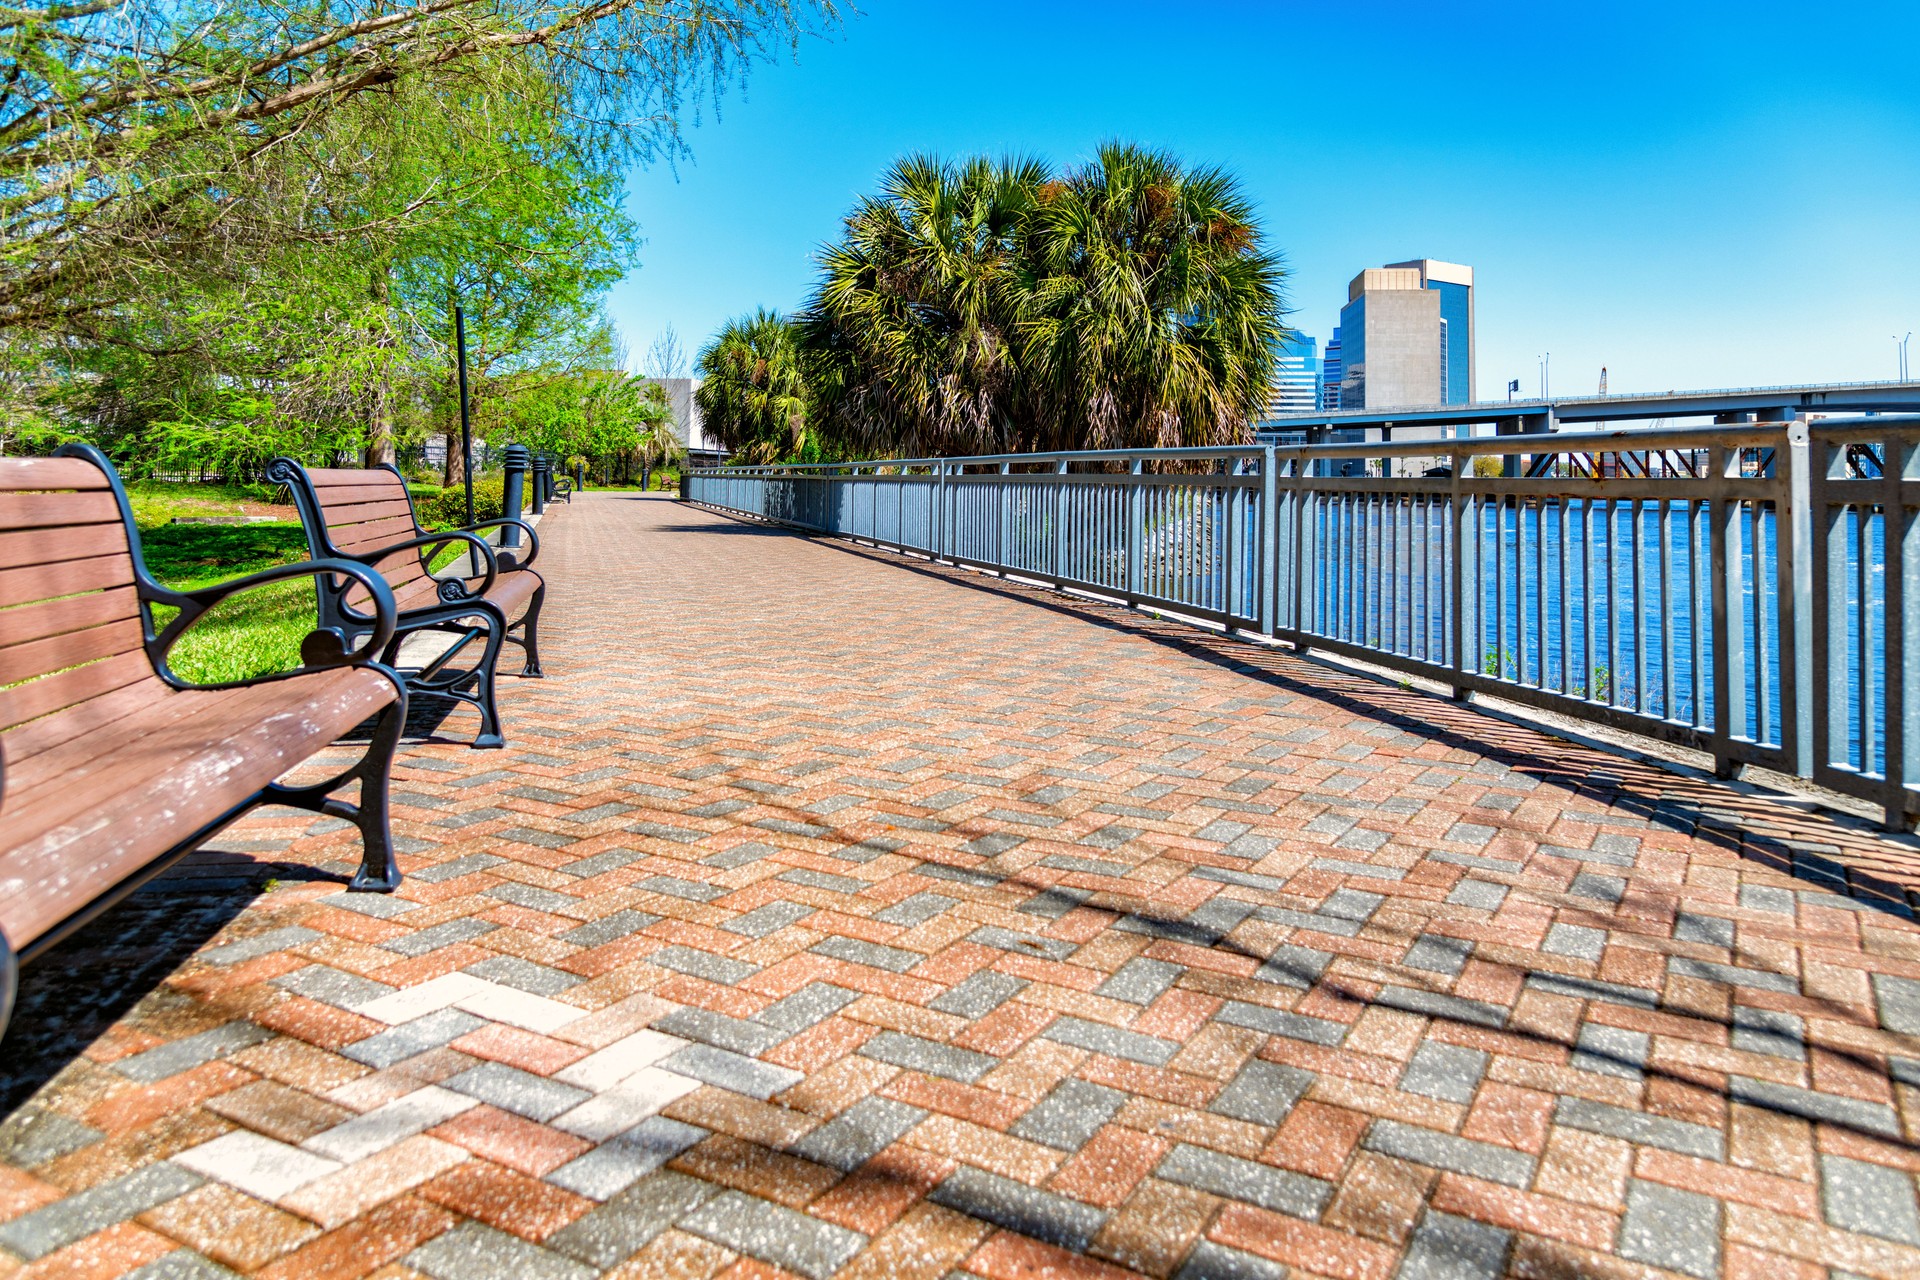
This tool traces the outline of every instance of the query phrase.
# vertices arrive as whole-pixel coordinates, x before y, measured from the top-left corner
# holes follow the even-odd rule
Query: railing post
[[[1260,528],[1260,547],[1256,583],[1260,630],[1263,637],[1275,637],[1280,583],[1278,454],[1276,441],[1270,438],[1265,441],[1260,463],[1261,479],[1259,520]]]
[[[930,495],[929,532],[929,543],[931,558],[938,561],[946,558],[948,524],[947,509],[947,463],[941,462],[935,464],[936,479]]]
[[[1729,549],[1729,535],[1738,537],[1739,502],[1724,495],[1724,490],[1710,498],[1710,616],[1713,651],[1711,676],[1714,704],[1711,732],[1715,775],[1721,778],[1732,778],[1739,768],[1731,749],[1735,726],[1733,710],[1733,682],[1736,654],[1743,650],[1741,627],[1734,624],[1731,614],[1740,607],[1732,566],[1734,558]],[[1740,450],[1716,443],[1708,448],[1710,479],[1723,483],[1739,465]],[[1619,680],[1617,671],[1610,678]]]
[[[516,519],[520,517],[523,505],[525,482],[529,461],[529,452],[524,445],[514,444],[503,450],[503,516]],[[501,527],[500,542],[501,547],[517,547],[520,542],[519,528],[513,524]]]
[[[1136,457],[1130,462],[1129,473],[1132,478],[1128,491],[1127,564],[1127,591],[1131,596],[1144,595],[1145,494],[1144,473],[1144,459]]]
[[[1452,524],[1452,553],[1449,569],[1452,601],[1450,637],[1451,666],[1456,675],[1470,670],[1477,671],[1479,662],[1478,625],[1479,579],[1477,559],[1479,544],[1479,519],[1475,498],[1464,489],[1462,472],[1471,467],[1471,455],[1455,454],[1448,488]],[[1457,678],[1451,686],[1454,700],[1465,702],[1472,700],[1472,690]],[[1468,665],[1469,637],[1473,639],[1472,667]]]
[[[1776,448],[1776,468],[1782,470],[1785,500],[1776,504],[1775,520],[1777,613],[1781,635],[1781,711],[1782,745],[1794,774],[1807,779],[1813,777],[1813,713],[1814,693],[1812,547],[1811,454],[1807,422],[1792,418],[1783,424],[1783,441]]]
[[[998,519],[998,529],[996,537],[995,560],[1003,575],[1009,567],[1008,544],[1010,539],[1011,513],[1010,495],[1014,491],[1010,481],[1011,462],[1001,462],[998,473],[1004,478],[996,487]]]
[[[1882,450],[1882,498],[1885,690],[1883,699],[1884,727],[1884,823],[1889,829],[1904,830],[1913,825],[1907,815],[1908,743],[1920,727],[1914,721],[1920,702],[1907,698],[1911,675],[1906,634],[1917,605],[1906,577],[1913,562],[1916,525],[1905,490],[1916,449],[1889,431]],[[1862,556],[1869,554],[1870,539],[1862,537]]]
[[[1067,496],[1068,485],[1063,480],[1055,482],[1055,515],[1052,542],[1052,575],[1057,584],[1065,579]],[[1055,471],[1057,475],[1066,476],[1069,463],[1063,459],[1056,464]]]

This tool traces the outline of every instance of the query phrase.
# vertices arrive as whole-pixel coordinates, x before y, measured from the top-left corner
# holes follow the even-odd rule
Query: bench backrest
[[[316,558],[337,552],[358,556],[417,537],[418,528],[411,497],[403,477],[393,470],[382,467],[367,469],[304,468],[318,520],[325,526],[325,543],[311,546]],[[392,588],[397,607],[403,610],[429,605],[438,599],[438,588],[418,547],[382,559],[374,565]],[[370,605],[363,590],[356,588],[346,598],[357,610]],[[304,521],[313,522],[305,500],[300,501]]]
[[[0,458],[0,747],[9,773],[40,751],[112,722],[166,690],[145,650],[146,632],[135,570],[137,543],[107,464],[82,457]]]

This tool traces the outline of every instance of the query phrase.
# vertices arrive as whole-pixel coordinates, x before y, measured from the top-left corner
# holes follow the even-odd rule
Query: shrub
[[[465,493],[463,485],[454,485],[430,494],[415,494],[416,511],[421,524],[431,528],[458,527],[465,524]],[[474,517],[476,521],[498,519],[504,512],[504,482],[500,476],[475,478],[474,487]]]

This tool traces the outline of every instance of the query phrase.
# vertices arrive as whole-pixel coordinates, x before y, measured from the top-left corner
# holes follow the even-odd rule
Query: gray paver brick
[[[85,1237],[169,1201],[202,1185],[201,1177],[179,1166],[165,1163],[152,1164],[0,1224],[0,1245],[31,1262]]]
[[[1704,1280],[1716,1280],[1720,1271],[1720,1214],[1718,1202],[1708,1196],[1634,1178],[1629,1184],[1626,1211],[1620,1225],[1618,1251],[1624,1257],[1669,1269]]]
[[[999,1060],[989,1055],[898,1032],[883,1031],[864,1042],[858,1052],[876,1060],[969,1084],[999,1065]]]
[[[17,1168],[25,1169],[76,1151],[99,1140],[103,1135],[100,1130],[58,1112],[28,1103],[0,1122],[0,1160]]]
[[[1398,1274],[1398,1280],[1497,1280],[1503,1273],[1512,1232],[1469,1219],[1429,1209],[1414,1234]]]
[[[1488,1065],[1489,1055],[1482,1051],[1431,1040],[1422,1042],[1410,1058],[1399,1082],[1401,1090],[1432,1098],[1464,1104],[1471,1102]]]
[[[544,1242],[546,1247],[602,1270],[610,1269],[639,1250],[684,1215],[722,1190],[713,1184],[669,1170],[661,1170],[641,1178],[603,1204],[560,1229]]]
[[[1373,1122],[1363,1143],[1371,1151],[1523,1189],[1531,1182],[1536,1160],[1520,1151],[1396,1121],[1381,1119]]]
[[[1506,886],[1489,881],[1465,878],[1447,896],[1448,903],[1490,910],[1498,909],[1509,892]]]
[[[506,863],[507,859],[488,853],[475,853],[422,868],[412,873],[412,877],[432,883],[437,883],[488,870]]]
[[[722,923],[721,927],[727,931],[757,938],[768,936],[813,914],[816,909],[806,904],[794,902],[774,902],[740,915]]]
[[[180,1247],[126,1274],[122,1280],[238,1280],[240,1274],[190,1249]]]
[[[943,1180],[929,1197],[933,1202],[990,1223],[1077,1252],[1083,1252],[1104,1223],[1107,1215],[1095,1207],[965,1165]]]
[[[1348,1029],[1345,1024],[1243,1002],[1229,1001],[1215,1016],[1224,1023],[1323,1045],[1337,1045],[1344,1039]]]
[[[1902,1136],[1899,1117],[1889,1105],[1741,1076],[1731,1076],[1727,1086],[1728,1096],[1735,1100],[1815,1121],[1825,1121],[1857,1128],[1897,1140]]]
[[[1375,1001],[1384,1006],[1436,1018],[1495,1028],[1503,1028],[1509,1011],[1504,1006],[1443,993],[1395,985],[1383,987]]]
[[[381,944],[383,948],[403,955],[417,957],[456,943],[473,940],[495,930],[498,926],[490,922],[469,917],[451,921],[391,939]]]
[[[632,935],[661,919],[658,915],[630,909],[624,909],[591,921],[558,935],[564,941],[586,948],[597,947]]]
[[[154,1083],[183,1071],[226,1056],[271,1038],[271,1033],[254,1023],[247,1021],[234,1021],[198,1034],[182,1038],[120,1060],[113,1064],[116,1071],[127,1078],[144,1083]]]
[[[579,913],[581,908],[580,900],[571,895],[519,883],[501,884],[485,892],[490,896],[532,910],[565,916]]]
[[[1127,1100],[1127,1095],[1121,1091],[1087,1081],[1070,1078],[1060,1082],[1042,1099],[1021,1116],[1008,1130],[1012,1135],[1064,1150],[1079,1150],[1106,1124]]]
[[[1196,1244],[1172,1280],[1286,1280],[1288,1272],[1284,1265],[1262,1257],[1203,1239]]]
[[[1563,955],[1598,962],[1602,957],[1606,943],[1606,935],[1604,930],[1556,922],[1550,929],[1542,944],[1542,950],[1554,954]]]
[[[583,1264],[499,1230],[471,1221],[465,1221],[408,1253],[402,1260],[407,1266],[440,1280],[592,1280],[596,1273]]]
[[[1914,1177],[1899,1169],[1833,1155],[1820,1156],[1823,1211],[1827,1221],[1833,1226],[1920,1247],[1920,1211],[1916,1210]]]
[[[1920,981],[1886,974],[1873,974],[1872,981],[1879,1008],[1880,1024],[1888,1030],[1909,1035],[1920,1035]]]
[[[1097,994],[1141,1005],[1150,1004],[1172,985],[1185,970],[1183,966],[1170,962],[1141,957],[1130,959],[1096,988]]]
[[[1705,1159],[1720,1161],[1725,1159],[1725,1136],[1717,1129],[1581,1098],[1562,1097],[1556,1106],[1555,1123]]]
[[[321,964],[311,964],[272,979],[274,985],[303,996],[340,1007],[349,1008],[372,1001],[393,992],[395,987]]]
[[[1025,955],[1033,955],[1056,960],[1064,960],[1077,949],[1075,944],[1062,939],[1048,938],[994,926],[983,926],[968,935],[967,940],[982,945]]]
[[[1577,1070],[1637,1079],[1643,1075],[1651,1044],[1651,1037],[1646,1033],[1595,1023],[1586,1023],[1581,1027],[1569,1065]]]
[[[1800,1060],[1806,1057],[1806,1036],[1804,1020],[1787,1012],[1736,1005],[1732,1012],[1731,1046],[1738,1050]]]
[[[1406,953],[1401,962],[1406,967],[1449,975],[1457,975],[1470,957],[1473,945],[1470,940],[1440,935],[1422,934]]]
[[[1741,966],[1702,961],[1682,956],[1669,957],[1669,971],[1672,975],[1701,979],[1719,984],[1753,988],[1787,994],[1798,995],[1800,990],[1798,979],[1790,975]]]
[[[944,913],[948,908],[959,904],[957,899],[929,891],[921,891],[875,914],[874,918],[883,922],[908,927],[917,926]]]
[[[747,962],[682,945],[674,944],[646,956],[648,962],[658,966],[723,984],[738,984],[758,971],[758,967]]]
[[[656,1114],[546,1174],[546,1181],[594,1200],[606,1201],[708,1136],[706,1130]]]
[[[1169,1152],[1156,1168],[1156,1174],[1163,1179],[1308,1220],[1317,1220],[1333,1194],[1333,1186],[1325,1181],[1182,1142]]]
[[[923,1109],[893,1100],[869,1096],[825,1124],[816,1127],[789,1148],[794,1154],[842,1172],[851,1172],[909,1131],[927,1116]]]
[[[1311,988],[1321,977],[1332,960],[1332,952],[1291,944],[1283,944],[1275,950],[1253,975],[1256,980],[1305,990]]]
[[[852,963],[902,974],[926,959],[924,954],[909,950],[842,936],[832,936],[823,939],[808,949],[813,952]]]
[[[587,1100],[591,1095],[583,1090],[497,1062],[486,1062],[458,1074],[444,1082],[445,1087],[530,1119],[545,1122]]]
[[[1302,1069],[1256,1058],[1248,1061],[1234,1078],[1209,1104],[1209,1110],[1252,1123],[1278,1127],[1313,1082],[1314,1074]]]
[[[760,1022],[743,1020],[695,1006],[684,1006],[655,1021],[656,1028],[669,1034],[715,1046],[751,1057],[765,1052],[787,1038],[786,1032]]]
[[[450,1008],[437,1011],[344,1046],[339,1050],[344,1056],[377,1069],[384,1068],[429,1050],[443,1046],[459,1037],[486,1025],[486,1020],[462,1011]]]
[[[498,955],[468,966],[463,971],[478,977],[528,993],[551,997],[580,984],[583,980],[576,975],[513,955]]]
[[[766,1024],[790,1035],[812,1026],[860,998],[860,994],[825,982],[813,982],[754,1014],[754,1021]]]
[[[294,925],[275,929],[208,949],[196,957],[201,962],[224,966],[236,964],[276,951],[297,947],[322,936],[318,931],[302,926]]]
[[[1048,1039],[1115,1057],[1157,1066],[1164,1065],[1182,1047],[1175,1042],[1071,1016],[1062,1016],[1052,1021],[1041,1034]]]
[[[764,1099],[790,1088],[803,1078],[802,1073],[705,1044],[698,1044],[678,1051],[661,1062],[662,1068],[735,1092]]]
[[[726,1191],[682,1216],[680,1227],[729,1248],[816,1280],[826,1280],[865,1246],[868,1238],[851,1230],[738,1191]]]

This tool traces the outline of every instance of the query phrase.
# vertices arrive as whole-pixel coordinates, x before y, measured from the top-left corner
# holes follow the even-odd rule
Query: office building
[[[1363,270],[1350,284],[1348,301],[1341,312],[1342,365],[1338,387],[1339,407],[1346,410],[1472,404],[1475,372],[1473,268],[1462,265],[1423,259]]]
[[[1342,348],[1341,329],[1336,326],[1325,350],[1321,376],[1319,408],[1323,411],[1337,410],[1341,408],[1340,384],[1342,376]]]
[[[1266,412],[1268,418],[1315,412],[1317,406],[1319,381],[1317,339],[1304,334],[1289,333],[1276,346],[1276,365],[1273,385]]]

